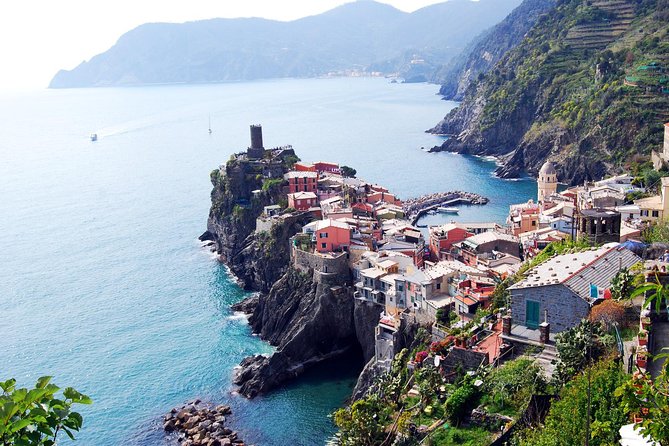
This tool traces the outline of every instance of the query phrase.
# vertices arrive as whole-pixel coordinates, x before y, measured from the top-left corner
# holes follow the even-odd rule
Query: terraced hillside
[[[524,172],[536,173],[547,158],[557,163],[560,180],[574,184],[624,170],[649,158],[651,150],[659,148],[662,142],[663,124],[669,120],[669,0],[560,0],[556,8],[542,17],[519,45],[507,53],[488,74],[469,85],[462,103],[431,131],[453,136],[441,146],[433,149],[476,154],[501,156],[502,165],[497,172],[502,177],[516,177]]]
[[[589,6],[584,6],[579,13],[578,20],[584,22],[577,24],[569,29],[565,41],[569,47],[582,49],[600,49],[605,47],[628,30],[635,16],[635,5],[629,0],[595,0]]]

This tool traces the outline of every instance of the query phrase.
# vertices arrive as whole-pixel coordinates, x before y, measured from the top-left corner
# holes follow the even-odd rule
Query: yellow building
[[[655,221],[669,218],[669,177],[663,177],[661,180],[661,194],[659,195],[633,201],[635,205],[639,206],[641,220],[648,221]]]

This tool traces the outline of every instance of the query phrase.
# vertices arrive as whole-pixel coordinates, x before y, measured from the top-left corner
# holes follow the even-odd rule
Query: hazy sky
[[[262,17],[279,20],[292,20],[300,17],[317,14],[352,0],[1,0],[0,5],[0,90],[44,88],[59,68],[69,69],[112,46],[121,34],[141,24],[148,22],[179,22],[218,17]],[[405,11],[413,11],[429,4],[439,3],[444,0],[381,0]]]

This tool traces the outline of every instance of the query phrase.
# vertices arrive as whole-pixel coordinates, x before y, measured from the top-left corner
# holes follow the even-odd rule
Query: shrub
[[[472,405],[477,394],[477,390],[469,383],[465,383],[454,391],[447,399],[445,404],[445,408],[449,418],[453,422],[458,423],[464,416]]]
[[[597,323],[604,323],[607,328],[611,328],[613,324],[622,325],[625,318],[626,309],[622,304],[614,300],[608,299],[593,307],[589,317],[590,321]]]

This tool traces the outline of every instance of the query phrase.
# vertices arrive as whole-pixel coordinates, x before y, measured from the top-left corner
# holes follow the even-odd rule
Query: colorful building
[[[296,192],[288,194],[288,206],[297,210],[302,211],[307,210],[318,205],[318,200],[316,194],[312,192]]]
[[[289,193],[304,192],[311,192],[316,193],[318,185],[318,173],[307,171],[290,171],[283,176],[288,181],[289,187]]]
[[[429,228],[429,247],[431,258],[436,261],[445,259],[453,244],[463,241],[465,239],[474,235],[456,223],[451,223],[439,226],[433,226]]]
[[[316,248],[317,252],[321,253],[347,250],[351,243],[351,229],[349,225],[337,220],[327,219],[318,221],[315,232]]]

